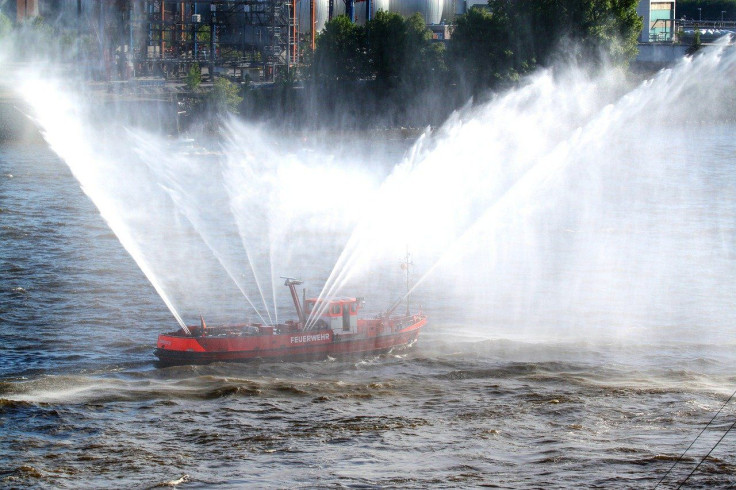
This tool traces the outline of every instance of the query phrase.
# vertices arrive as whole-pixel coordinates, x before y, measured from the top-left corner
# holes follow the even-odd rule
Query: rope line
[[[678,458],[654,487],[655,490],[660,486],[665,479],[691,448],[720,413],[728,404],[735,395],[736,397],[736,390],[719,409],[716,413],[696,437]],[[706,458],[720,442],[720,439],[706,456]],[[679,489],[680,487],[693,473],[691,473],[677,488]],[[733,428],[733,424],[724,435],[725,436]],[[703,458],[693,471],[702,463],[705,458]]]
[[[679,490],[688,480],[695,472],[705,460],[720,443],[725,437],[736,425],[736,420],[731,424],[731,425],[716,443],[711,449],[701,460],[698,464],[688,475],[678,486],[677,489]]]

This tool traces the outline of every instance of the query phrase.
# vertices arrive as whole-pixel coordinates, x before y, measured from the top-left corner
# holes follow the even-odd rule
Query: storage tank
[[[466,12],[466,0],[455,0],[455,15],[457,16],[464,15]]]
[[[371,9],[373,18],[379,10],[394,12],[408,18],[416,12],[421,14],[427,24],[439,24],[443,19],[449,22],[454,16],[454,10],[457,0],[373,0]],[[300,33],[305,34],[310,32],[310,0],[298,0],[297,8]],[[328,19],[329,0],[314,0],[316,9],[315,16],[317,33],[322,31]],[[365,9],[365,2],[355,2],[354,6],[356,23],[364,25],[366,20]],[[333,18],[346,13],[345,0],[333,0]]]
[[[419,11],[427,24],[439,24],[443,13],[443,4],[445,0],[390,0],[390,11],[398,13],[404,17],[408,17]]]
[[[310,0],[297,0],[297,11],[299,26],[299,30],[301,34],[307,34],[310,30]],[[329,11],[329,0],[315,0],[315,12],[316,34],[322,31],[328,19]],[[333,0],[333,18],[345,14],[345,4],[343,0]],[[365,4],[356,4],[362,6]]]
[[[317,28],[315,32],[320,33],[325,27],[329,14],[330,4],[330,0],[314,0],[314,9],[315,7],[314,17]],[[309,0],[297,0],[297,14],[299,21],[299,32],[303,34],[310,32],[309,25]],[[345,2],[342,0],[334,0],[332,16],[334,18],[340,15],[345,15]]]
[[[311,32],[310,21],[310,0],[298,0],[297,5],[297,15],[300,34],[306,34]],[[322,30],[327,20],[328,12],[329,0],[314,0],[315,10],[316,33]]]
[[[441,21],[446,23],[450,23],[455,17],[456,13],[456,0],[443,0],[442,4],[442,8]]]
[[[371,9],[372,15],[370,17],[375,18],[376,13],[380,10],[389,11],[390,5],[390,0],[371,0]],[[366,8],[365,2],[360,2],[358,3],[354,3],[355,15],[356,23],[365,24],[366,18],[365,12]],[[344,4],[341,0],[335,0],[337,1]]]

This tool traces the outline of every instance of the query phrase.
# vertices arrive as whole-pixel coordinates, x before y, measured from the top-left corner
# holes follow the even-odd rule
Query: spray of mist
[[[16,74],[22,92],[52,149],[59,154],[179,322],[184,325],[180,312],[237,317],[245,309],[265,323],[277,322],[283,299],[280,276],[295,276],[324,287],[318,295],[326,299],[349,292],[389,301],[399,295],[397,262],[409,248],[416,268],[411,291],[441,305],[437,320],[477,324],[477,328],[575,335],[581,331],[613,334],[697,322],[707,326],[732,316],[726,272],[733,271],[732,178],[721,187],[702,176],[722,171],[717,162],[699,160],[689,146],[690,126],[706,117],[716,125],[734,108],[728,94],[734,81],[736,57],[724,42],[635,86],[617,69],[602,69],[596,75],[574,66],[558,67],[531,75],[522,85],[480,105],[459,110],[444,125],[422,135],[402,158],[375,160],[378,153],[347,153],[331,142],[343,139],[336,135],[305,145],[256,125],[233,120],[226,125],[223,140],[207,155],[178,151],[179,142],[92,115],[87,98],[36,70]],[[715,191],[723,200],[708,202]]]
[[[712,269],[711,258],[732,270],[730,247],[724,247],[723,233],[732,236],[731,213],[714,201],[704,213],[712,223],[692,222],[692,211],[701,213],[709,190],[693,180],[692,173],[714,171],[686,146],[690,127],[703,121],[718,125],[734,106],[728,93],[734,82],[735,55],[725,39],[698,57],[685,59],[676,66],[631,89],[619,72],[610,69],[590,78],[584,70],[558,68],[536,74],[522,87],[503,95],[484,106],[456,114],[431,137],[424,136],[380,188],[375,204],[361,221],[328,280],[324,295],[328,297],[350,282],[351,277],[390,257],[399,257],[405,243],[424,266],[410,293],[426,282],[443,296],[454,292],[463,310],[476,312],[470,317],[500,319],[515,329],[522,323],[539,332],[570,335],[587,327],[592,336],[602,333],[618,335],[647,326],[664,330],[688,317],[694,322],[711,322],[713,301],[719,314],[732,315],[734,309],[722,307],[731,289],[725,276],[710,277],[703,290],[685,287],[706,268]],[[693,250],[717,252],[715,257],[693,259]],[[682,312],[677,305],[684,300],[693,308]]]

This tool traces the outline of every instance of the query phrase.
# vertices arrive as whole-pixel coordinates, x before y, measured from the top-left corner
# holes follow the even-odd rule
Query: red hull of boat
[[[353,333],[334,332],[330,329],[306,331],[284,325],[279,327],[253,327],[246,334],[244,328],[230,327],[230,332],[217,334],[217,329],[208,329],[205,335],[192,336],[179,332],[159,335],[155,354],[163,364],[197,364],[224,361],[243,361],[255,359],[302,360],[317,359],[333,356],[365,355],[383,352],[409,345],[416,341],[421,329],[426,323],[426,317],[422,315],[414,315],[410,317],[385,323],[380,320],[359,320],[357,332]],[[252,333],[255,328],[257,333]]]

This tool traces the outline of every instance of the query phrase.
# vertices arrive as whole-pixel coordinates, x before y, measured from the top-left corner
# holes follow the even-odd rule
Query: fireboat
[[[302,282],[292,278],[284,278],[293,300],[298,320],[272,325],[248,323],[208,327],[201,316],[199,325],[183,327],[176,331],[159,335],[155,352],[161,365],[200,364],[224,361],[271,360],[315,360],[329,357],[360,356],[384,353],[397,349],[404,349],[414,344],[427,320],[423,313],[410,314],[407,294],[406,315],[393,315],[405,298],[400,298],[384,313],[374,318],[358,318],[364,301],[359,297],[317,298],[305,298],[301,303],[296,288]]]

